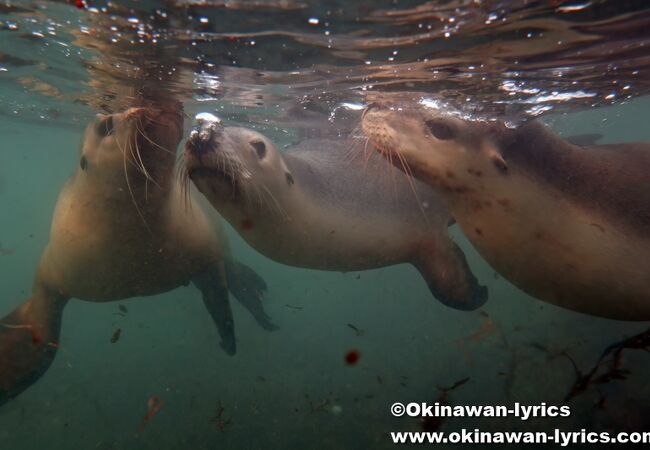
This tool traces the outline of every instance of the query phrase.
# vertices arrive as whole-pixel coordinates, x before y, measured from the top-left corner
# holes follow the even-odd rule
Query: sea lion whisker
[[[232,190],[232,195],[234,196],[236,192],[235,190],[236,188],[234,173],[233,169],[231,164],[228,164],[227,156],[225,154],[217,152],[217,156],[218,162],[221,166],[220,171],[226,175],[230,182]]]
[[[142,172],[142,170],[135,160],[135,155],[134,155],[130,145],[129,146],[129,151],[131,155],[131,158],[129,158],[126,151],[126,147],[129,142],[127,137],[123,146],[117,138],[116,140],[116,144],[118,148],[123,155],[127,160],[130,165],[140,172]]]
[[[123,167],[125,179],[130,196],[138,214],[142,220],[145,227],[149,233],[153,235],[152,231],[147,222],[142,212],[139,207],[131,186],[127,168],[127,157],[126,152],[122,152],[123,154]]]
[[[175,164],[177,165],[185,162],[184,156],[182,152],[181,152],[177,154],[175,160]]]
[[[257,195],[258,205],[259,209],[264,207],[264,198],[257,184],[257,180],[253,178],[254,179],[250,179],[251,186]],[[237,154],[233,154],[232,158],[238,166],[237,170],[241,173],[248,172],[249,169],[245,161]],[[251,193],[247,189],[243,189],[245,197],[245,201],[247,206],[253,206],[253,201]]]
[[[186,164],[182,160],[180,168],[180,180],[179,182],[181,186],[181,201],[183,202],[183,206],[186,211],[192,211],[192,203],[190,200],[190,182],[189,173],[187,169]]]
[[[288,216],[275,197],[271,191],[263,184],[261,184],[261,187],[265,190],[261,192],[266,192],[273,202],[277,209],[278,214],[279,213],[280,217],[284,219],[284,218],[289,217]]]
[[[154,146],[157,147],[163,151],[170,154],[176,155],[176,152],[169,150],[163,147],[162,146],[151,139],[143,132],[141,132],[143,137],[148,141]]]
[[[263,208],[267,207],[271,214],[276,215],[281,218],[282,216],[282,211],[278,207],[278,206],[273,203],[273,199],[268,198],[269,194],[264,190],[262,190],[260,185],[257,183],[255,189],[258,194],[259,202],[259,207]]]
[[[153,143],[146,135],[140,126],[141,122],[140,115],[135,122],[136,133],[134,133],[133,141],[140,165],[142,172],[146,177],[145,184],[145,191],[147,187],[147,180],[151,180],[156,186],[160,188],[160,186],[153,178],[149,173],[142,158],[138,142],[138,133],[142,136],[148,140]]]
[[[429,222],[426,214],[424,210],[422,202],[418,195],[416,187],[415,188],[413,173],[411,168],[406,160],[403,155],[397,153],[396,155],[398,159],[403,170],[405,176],[418,205],[418,207],[422,214],[424,220],[429,226]]]
[[[371,157],[371,153],[369,152],[368,151],[368,146],[370,142],[370,139],[368,138],[367,137],[364,144],[363,155],[365,159],[364,163],[367,165]]]
[[[364,147],[364,159],[365,157],[364,163],[366,167],[370,160],[374,155],[372,151],[368,151],[368,146],[370,143],[370,138],[367,138]]]
[[[258,198],[258,204],[260,208],[263,208],[265,204],[265,198],[261,190],[257,184],[258,183],[254,183],[253,185]]]
[[[156,142],[151,139],[144,131],[144,127],[142,124],[142,116],[138,115],[134,122],[137,130],[140,134],[143,137],[151,144],[156,147],[170,154],[176,154],[176,152],[171,151],[163,147]],[[157,121],[155,117],[147,116],[146,118],[151,122],[161,125],[165,125],[161,122]],[[145,110],[144,114],[146,115],[147,111]]]
[[[396,184],[396,179],[397,175],[396,171],[392,170],[391,172],[390,170],[391,176],[391,180],[393,188],[394,198],[394,199],[397,204],[398,198]],[[396,165],[394,164],[398,161],[394,161],[391,156],[391,164]]]
[[[342,159],[349,164],[351,164],[359,155],[359,148],[358,144],[359,140],[358,136],[353,139],[351,139],[352,143],[349,150],[345,152],[345,153]]]
[[[362,160],[367,152],[367,140],[369,139],[362,136],[357,136],[352,140],[353,144],[350,151],[351,156],[349,160],[348,159],[348,164],[353,164],[355,161]]]
[[[180,186],[181,186],[181,201],[185,210],[191,209],[191,205],[189,201],[189,174],[186,166],[184,160],[181,160],[177,168],[177,174]]]
[[[364,157],[367,153],[367,146],[369,138],[364,134],[360,125],[357,125],[350,133],[348,137],[353,143],[351,147],[350,153],[352,153],[354,157],[360,158]],[[361,152],[360,150],[363,145],[363,149]]]
[[[125,144],[123,147],[120,143],[116,138],[116,143],[119,149],[122,153],[127,159],[128,161],[135,169],[144,174],[143,168],[138,164],[133,151],[133,147],[130,143],[127,136],[125,140]],[[127,144],[129,149],[129,153],[131,154],[131,158],[129,158],[126,152]]]
[[[135,157],[137,154],[137,161],[139,161],[138,168],[139,166],[141,172],[145,177],[145,203],[148,199],[148,180],[151,178],[147,171],[141,156],[137,140],[137,130],[133,138],[133,145],[130,146],[131,150],[131,154]],[[134,154],[133,149],[135,148],[135,156]]]
[[[155,183],[155,182],[146,169],[144,162],[141,157],[141,156],[137,142],[137,138],[134,136],[134,144],[129,146],[130,152],[133,158],[132,161],[133,164],[141,174],[143,174],[145,178],[145,199],[147,192],[147,182],[150,180]],[[135,148],[135,154],[133,149]]]

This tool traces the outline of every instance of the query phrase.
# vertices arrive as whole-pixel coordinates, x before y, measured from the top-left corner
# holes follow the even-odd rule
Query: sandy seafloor
[[[155,297],[99,305],[75,300],[66,308],[58,356],[46,375],[19,397],[0,408],[0,448],[9,450],[128,449],[207,449],[294,448],[302,449],[393,448],[386,434],[393,430],[419,430],[416,419],[391,417],[389,407],[394,401],[436,401],[438,388],[470,376],[470,381],[449,395],[453,404],[510,404],[514,402],[559,404],[575,379],[569,360],[553,355],[565,350],[586,370],[607,344],[644,329],[648,324],[609,321],[563,310],[530,298],[501,278],[475,253],[456,228],[453,233],[466,252],[475,273],[491,292],[484,314],[453,311],[433,299],[414,267],[401,266],[359,273],[325,273],[282,266],[259,255],[231,232],[231,243],[238,258],[255,268],[269,283],[266,307],[281,329],[271,334],[260,329],[235,301],[234,308],[238,340],[238,355],[229,358],[218,348],[219,338],[195,288],[188,287]],[[60,129],[45,122],[27,123],[13,117],[0,117],[0,247],[15,251],[0,257],[0,314],[6,314],[28,296],[36,263],[48,237],[50,219],[58,191],[77,165],[81,130]],[[602,387],[609,397],[605,412],[594,408],[598,392],[593,389],[571,403],[574,412],[570,418],[537,420],[451,419],[441,429],[454,432],[462,427],[501,430],[636,428],[647,424],[650,396],[646,383],[650,357],[642,352],[627,352],[623,364],[632,371],[628,380]],[[642,99],[621,106],[544,119],[563,134],[603,133],[603,143],[650,139],[650,101]],[[138,431],[150,395],[157,395],[165,402],[162,410]],[[347,366],[342,356],[352,348],[362,355],[356,367]],[[229,423],[221,430],[215,418],[220,404]],[[121,339],[112,345],[109,338],[117,327],[122,329]],[[116,315],[119,303],[128,307],[126,318]],[[347,323],[365,331],[358,337]]]

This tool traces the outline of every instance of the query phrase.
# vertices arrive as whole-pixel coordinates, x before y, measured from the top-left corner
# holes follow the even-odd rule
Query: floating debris
[[[338,400],[331,398],[333,393],[329,392],[330,397],[319,400],[315,402],[311,400],[308,394],[305,394],[305,398],[309,406],[311,413],[320,412],[325,412],[330,411],[334,405],[333,401],[334,402]]]
[[[356,336],[363,336],[365,333],[365,331],[360,329],[354,325],[348,322],[347,327],[351,328],[355,332]]]
[[[452,385],[448,387],[437,387],[440,393],[436,401],[437,404],[444,405],[451,405],[448,399],[449,393],[468,382],[471,378],[467,377],[456,382]],[[446,417],[430,416],[420,418],[421,428],[425,431],[431,432],[436,431],[444,424]]]
[[[222,432],[224,432],[226,427],[232,423],[231,419],[224,416],[225,410],[220,400],[217,402],[217,406],[215,414],[211,420],[212,424]]]
[[[143,418],[140,424],[139,428],[139,432],[143,432],[145,424],[154,417],[162,408],[164,403],[158,395],[153,395],[149,397],[147,404],[148,408],[147,414]]]
[[[113,344],[117,342],[120,339],[121,335],[121,328],[117,328],[119,329],[115,330],[110,340],[111,343]]]
[[[621,368],[622,352],[626,349],[632,349],[650,351],[650,328],[648,330],[609,346],[605,349],[592,369],[585,374],[582,373],[573,359],[565,352],[562,354],[569,359],[576,373],[576,381],[565,398],[565,402],[570,400],[586,391],[593,384],[603,384],[608,383],[614,380],[625,380],[631,372]],[[600,375],[597,374],[603,366],[608,366],[605,372]]]
[[[13,249],[3,248],[1,244],[0,245],[0,256],[9,256],[14,254],[15,252],[15,250]]]

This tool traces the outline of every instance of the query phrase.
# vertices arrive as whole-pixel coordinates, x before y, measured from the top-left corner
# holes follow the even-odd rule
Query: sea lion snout
[[[214,115],[207,113],[201,113],[196,116],[197,124],[191,131],[187,144],[187,149],[197,156],[205,154],[216,149],[219,145],[220,138],[224,132],[224,127],[219,119]]]
[[[219,139],[223,133],[223,126],[216,124],[206,124],[204,123],[194,127],[190,134],[187,144],[187,149],[192,153],[197,156],[212,152],[219,147]]]
[[[206,135],[205,133],[197,130],[192,130],[192,131],[186,145],[186,149],[189,153],[194,155],[199,156],[203,155],[212,151],[212,147],[211,134]]]

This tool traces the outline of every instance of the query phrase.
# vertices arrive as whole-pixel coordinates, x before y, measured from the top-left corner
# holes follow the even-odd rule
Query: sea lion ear
[[[104,115],[98,114],[95,125],[95,130],[98,135],[103,138],[113,133],[114,128],[113,117],[112,115]]]
[[[454,139],[458,135],[458,131],[455,125],[450,121],[443,118],[436,118],[434,119],[426,120],[425,124],[430,132],[436,139],[443,140],[447,140]]]
[[[285,174],[286,180],[288,185],[291,186],[295,183],[295,181],[291,173],[287,172],[285,172]]]
[[[250,144],[254,149],[255,150],[257,155],[260,160],[263,159],[266,155],[266,144],[261,140],[254,140],[250,142]]]
[[[489,153],[489,157],[500,172],[505,173],[509,172],[508,171],[508,165],[504,158],[503,157],[499,152],[495,150],[491,150]]]

